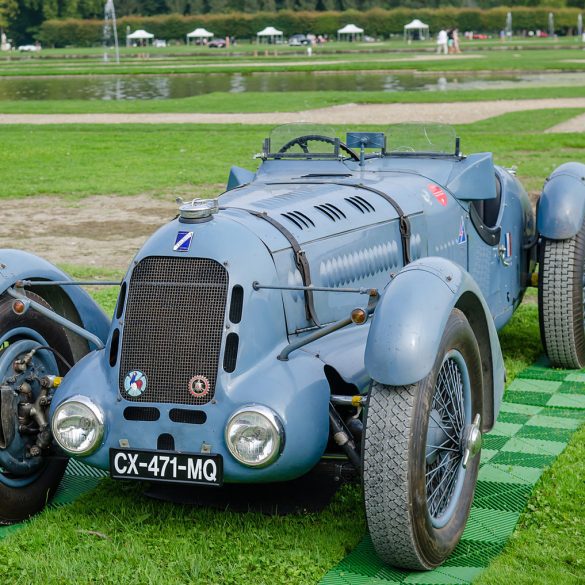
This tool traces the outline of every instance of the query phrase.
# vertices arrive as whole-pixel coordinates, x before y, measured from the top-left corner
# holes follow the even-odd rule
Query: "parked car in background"
[[[23,52],[34,52],[42,50],[40,45],[27,44],[29,45],[24,45],[18,46],[18,51]]]
[[[305,46],[310,44],[311,42],[310,40],[306,35],[302,34],[294,34],[289,38],[288,42],[289,46]]]
[[[226,43],[225,39],[213,39],[207,43],[207,46],[211,48],[224,48],[226,47]]]

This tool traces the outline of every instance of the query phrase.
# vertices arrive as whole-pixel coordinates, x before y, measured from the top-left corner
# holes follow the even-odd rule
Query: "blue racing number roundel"
[[[124,387],[127,394],[133,397],[137,397],[142,395],[145,391],[147,387],[147,378],[145,374],[140,371],[136,370],[128,373],[125,378],[124,383]]]

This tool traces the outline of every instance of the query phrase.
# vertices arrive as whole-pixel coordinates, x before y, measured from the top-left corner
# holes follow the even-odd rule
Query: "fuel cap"
[[[200,220],[209,218],[219,210],[218,199],[206,199],[196,198],[188,202],[184,202],[180,199],[176,200],[180,205],[179,209],[180,219],[187,222],[195,220]]]

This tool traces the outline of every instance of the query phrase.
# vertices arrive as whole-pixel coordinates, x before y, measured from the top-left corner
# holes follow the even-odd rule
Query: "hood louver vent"
[[[375,210],[374,206],[365,199],[359,196],[352,196],[344,199],[360,211],[360,212],[365,213],[374,212]]]
[[[347,219],[345,213],[335,206],[329,203],[324,203],[326,204],[314,205],[315,209],[319,210],[334,222],[343,219]]]
[[[311,218],[304,214],[298,211],[292,211],[290,212],[282,213],[281,215],[293,223],[297,227],[302,230],[307,229],[311,227],[315,227],[315,224]]]

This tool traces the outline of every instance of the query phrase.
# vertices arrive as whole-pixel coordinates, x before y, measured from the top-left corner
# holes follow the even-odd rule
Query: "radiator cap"
[[[179,212],[181,220],[199,220],[209,218],[214,214],[218,212],[219,208],[218,199],[206,199],[196,198],[188,202],[185,202],[181,199],[177,199],[177,202],[180,203]]]

